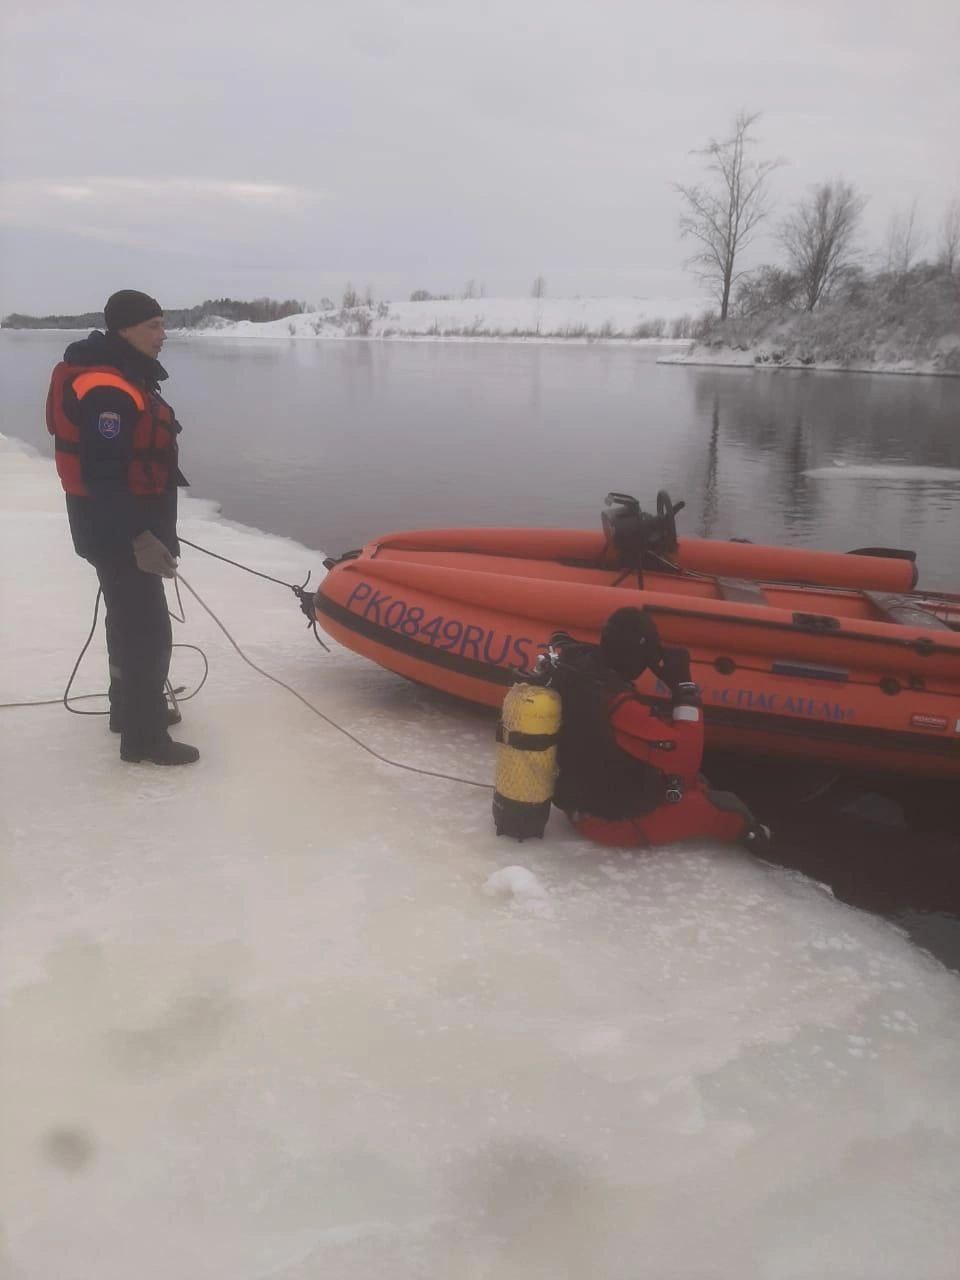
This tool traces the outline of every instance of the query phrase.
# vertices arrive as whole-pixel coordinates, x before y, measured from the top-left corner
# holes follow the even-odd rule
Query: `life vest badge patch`
[[[106,439],[114,439],[119,435],[121,427],[121,419],[119,414],[115,412],[103,412],[99,415],[97,429],[100,435]]]

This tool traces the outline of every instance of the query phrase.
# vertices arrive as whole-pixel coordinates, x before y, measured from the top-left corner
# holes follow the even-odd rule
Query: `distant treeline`
[[[38,317],[12,313],[2,318],[0,327],[11,329],[90,329],[103,327],[103,312],[96,312],[70,316],[46,316]]]
[[[191,328],[200,326],[211,317],[218,316],[231,320],[271,321],[307,311],[306,302],[291,299],[279,301],[264,297],[248,301],[240,301],[228,298],[209,299],[191,308],[165,310],[164,317],[168,328]],[[94,312],[74,315],[61,315],[31,316],[13,312],[0,320],[0,327],[12,329],[91,329],[103,327],[103,312]]]

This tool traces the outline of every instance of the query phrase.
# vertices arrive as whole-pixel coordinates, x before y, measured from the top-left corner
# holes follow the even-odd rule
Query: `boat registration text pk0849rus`
[[[345,606],[365,620],[441,650],[452,652],[462,657],[496,666],[511,665],[528,671],[536,660],[537,644],[530,636],[519,636],[465,622],[455,617],[437,614],[378,589],[365,582],[356,583]]]

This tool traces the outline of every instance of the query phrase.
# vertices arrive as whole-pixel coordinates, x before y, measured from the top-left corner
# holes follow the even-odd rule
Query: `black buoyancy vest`
[[[586,644],[563,645],[552,683],[562,697],[562,722],[558,746],[558,778],[553,801],[562,811],[583,813],[614,821],[650,813],[664,801],[664,778],[659,769],[626,753],[617,743],[610,715],[610,701],[619,694],[632,693],[632,686],[601,664],[597,647]]]

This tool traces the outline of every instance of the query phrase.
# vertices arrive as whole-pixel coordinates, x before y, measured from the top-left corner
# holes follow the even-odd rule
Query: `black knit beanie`
[[[602,628],[600,651],[605,664],[626,678],[633,680],[649,667],[659,662],[662,652],[659,634],[655,622],[649,614],[637,608],[625,607],[612,614]]]
[[[153,318],[163,315],[163,310],[156,300],[143,292],[132,290],[123,290],[113,293],[105,304],[104,311],[105,326],[108,332],[115,333],[123,329],[134,326]]]

